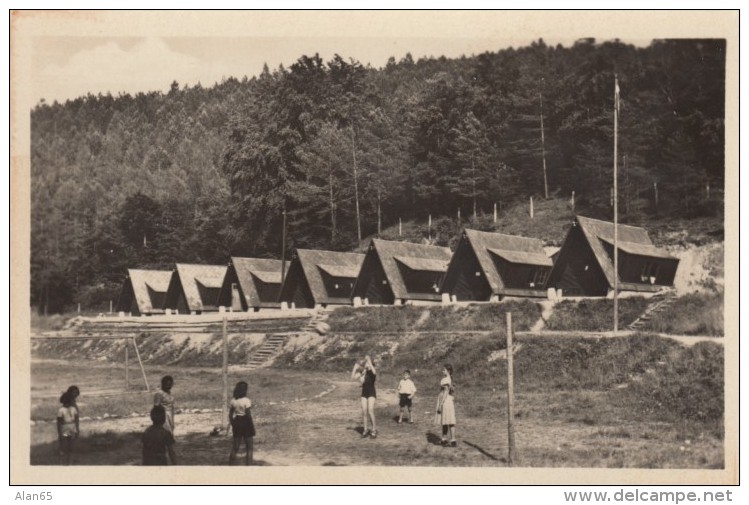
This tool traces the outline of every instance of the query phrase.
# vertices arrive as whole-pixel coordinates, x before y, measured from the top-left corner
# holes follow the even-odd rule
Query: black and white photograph
[[[258,484],[268,483],[433,484],[616,483],[731,485],[738,482],[738,11],[12,11],[11,17],[11,415],[24,436],[11,438],[11,483]]]

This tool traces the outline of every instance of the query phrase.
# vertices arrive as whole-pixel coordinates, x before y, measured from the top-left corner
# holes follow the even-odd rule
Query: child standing
[[[443,377],[440,382],[440,392],[438,397],[436,410],[438,422],[442,425],[442,433],[441,444],[445,446],[449,445],[453,447],[458,446],[455,437],[455,426],[456,422],[454,402],[454,386],[452,378],[453,374],[453,368],[449,363],[443,366]],[[447,438],[448,432],[450,435],[450,441],[448,442]]]
[[[410,378],[410,370],[406,369],[403,373],[402,379],[400,381],[396,392],[399,394],[399,402],[400,410],[398,424],[402,423],[405,409],[408,413],[409,423],[414,424],[414,418],[412,412],[412,400],[417,390],[413,382]]]
[[[251,414],[252,401],[247,397],[248,385],[246,381],[241,381],[236,384],[233,394],[233,398],[230,403],[229,420],[232,427],[233,441],[231,452],[229,458],[229,465],[235,464],[236,455],[243,440],[246,448],[246,459],[245,464],[250,465],[253,460],[253,444],[255,433],[254,423]]]
[[[67,465],[71,465],[74,441],[79,435],[79,414],[75,403],[77,395],[69,389],[59,398],[62,405],[58,411],[57,420],[57,425],[61,462]]]
[[[376,390],[375,383],[377,373],[373,361],[368,354],[364,359],[354,365],[352,372],[352,379],[357,380],[361,383],[361,402],[363,429],[361,437],[365,438],[369,437],[376,438],[377,434],[375,414]],[[368,421],[371,421],[371,432],[368,428]]]
[[[163,427],[174,435],[174,398],[171,391],[174,384],[174,380],[172,376],[168,375],[161,378],[161,388],[154,394],[154,406],[161,406],[164,408],[166,415],[166,420]]]
[[[173,446],[175,442],[172,432],[168,431],[165,427],[166,417],[166,412],[163,406],[159,405],[152,408],[150,415],[153,424],[145,430],[142,436],[142,457],[143,465],[149,466],[160,465],[168,465],[170,460],[172,465],[176,465],[177,461]]]

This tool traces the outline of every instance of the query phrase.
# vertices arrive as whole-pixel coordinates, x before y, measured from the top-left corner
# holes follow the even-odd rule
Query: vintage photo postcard
[[[738,238],[738,11],[32,11],[10,12],[11,172],[10,482],[14,484],[738,484],[739,425]]]

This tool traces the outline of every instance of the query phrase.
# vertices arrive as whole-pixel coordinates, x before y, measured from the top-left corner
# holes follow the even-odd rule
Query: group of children
[[[174,385],[174,378],[168,375],[161,378],[161,386],[154,396],[154,403],[150,413],[152,424],[142,435],[142,465],[177,465],[177,459],[174,449],[175,410],[172,389]],[[229,421],[232,430],[233,440],[229,458],[229,465],[235,464],[238,452],[243,442],[246,448],[245,465],[251,465],[253,460],[253,441],[256,433],[251,413],[252,403],[248,396],[248,382],[240,381],[235,386],[229,407]],[[79,437],[79,412],[76,399],[81,395],[78,386],[70,386],[60,397],[61,406],[58,411],[57,425],[61,463],[70,465],[72,457],[74,442]],[[377,372],[373,361],[368,355],[354,365],[351,377],[361,382],[362,438],[377,438],[375,411],[376,390],[375,385]],[[447,364],[443,366],[443,377],[440,382],[440,392],[437,399],[435,421],[442,426],[441,445],[454,447],[458,444],[455,439],[455,420],[453,370],[451,365]],[[416,422],[412,411],[413,399],[417,391],[408,369],[403,374],[397,388],[399,399],[399,409],[398,425],[402,424],[406,413],[409,424]]]
[[[142,435],[142,464],[145,466],[177,464],[177,457],[174,448],[175,409],[172,391],[174,380],[172,376],[164,376],[161,380],[161,386],[154,396],[154,403],[150,413],[151,424]],[[233,435],[233,442],[228,464],[234,464],[238,450],[244,441],[246,448],[245,464],[250,465],[253,459],[253,440],[255,429],[251,414],[252,403],[247,396],[248,388],[247,382],[241,381],[235,385],[233,397],[230,403],[229,418]],[[80,434],[79,423],[80,416],[76,400],[80,395],[80,389],[76,386],[70,386],[60,397],[61,406],[57,415],[57,424],[60,460],[62,464],[71,465],[74,443]]]
[[[177,459],[174,450],[174,398],[171,392],[174,382],[172,376],[164,376],[161,382],[161,389],[154,394],[154,405],[151,411],[151,418],[153,425],[147,429],[142,436],[143,448],[143,465],[177,465]],[[248,389],[248,382],[240,381],[235,385],[229,411],[229,422],[232,428],[233,440],[231,451],[229,457],[229,464],[234,465],[238,451],[243,441],[246,449],[245,464],[250,465],[253,460],[253,438],[256,434],[251,413],[252,401],[247,397]]]
[[[351,377],[361,383],[362,432],[362,438],[377,438],[375,411],[376,391],[375,384],[377,373],[372,359],[368,355],[356,362],[353,368]],[[454,401],[455,387],[453,380],[453,367],[449,364],[445,364],[442,371],[443,376],[440,382],[440,390],[437,400],[435,422],[442,427],[441,445],[445,446],[456,447],[455,430],[456,421]],[[411,378],[410,370],[405,369],[396,391],[399,397],[399,416],[397,421],[399,425],[403,423],[404,416],[407,412],[409,423],[413,424],[415,421],[412,410],[413,400],[417,390]]]

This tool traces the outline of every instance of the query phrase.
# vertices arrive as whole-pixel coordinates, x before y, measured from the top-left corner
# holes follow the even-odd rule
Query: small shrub
[[[703,335],[722,336],[724,332],[724,320],[723,315],[724,301],[723,293],[692,293],[679,298],[661,312],[655,313],[643,328],[647,331],[684,335]]]
[[[108,281],[92,285],[88,285],[80,287],[74,299],[74,303],[80,303],[83,309],[94,310],[108,310],[110,301],[113,301],[116,305],[122,286],[118,283],[113,283]]]
[[[552,314],[546,324],[546,328],[550,330],[567,331],[607,331],[613,329],[613,300],[607,299],[588,299],[584,300],[564,300],[555,306]],[[619,311],[618,315],[619,327],[623,328],[635,321],[648,305],[650,300],[641,297],[619,299]]]
[[[69,317],[63,315],[55,314],[47,316],[39,315],[36,311],[32,310],[30,314],[30,323],[32,330],[41,332],[48,331],[62,330]]]
[[[403,306],[381,307],[343,307],[333,311],[328,320],[332,333],[363,332],[393,332],[464,331],[503,331],[505,324],[505,313],[512,312],[515,331],[526,331],[540,318],[540,310],[536,302],[525,300],[510,300],[497,304],[476,304],[465,306]]]
[[[721,345],[710,342],[702,342],[679,352],[665,363],[656,373],[644,375],[641,381],[634,382],[630,390],[637,398],[644,408],[652,412],[658,412],[666,416],[675,414],[683,418],[701,421],[718,421],[722,419],[724,411],[724,390],[723,386],[724,366],[724,353]]]

